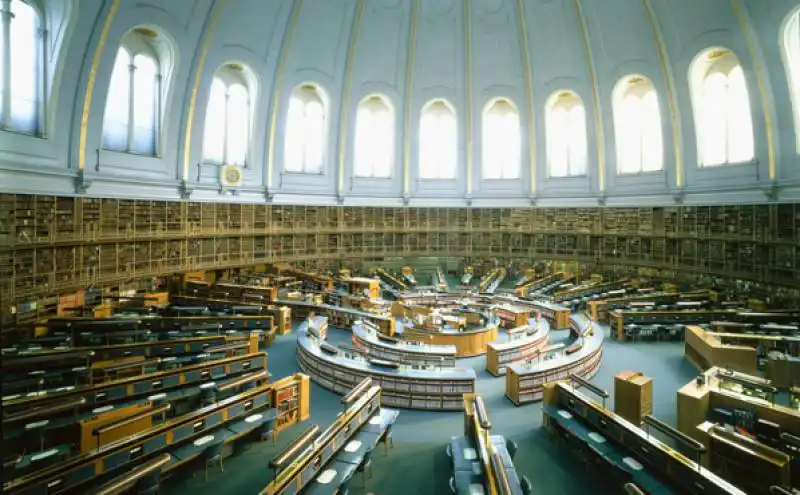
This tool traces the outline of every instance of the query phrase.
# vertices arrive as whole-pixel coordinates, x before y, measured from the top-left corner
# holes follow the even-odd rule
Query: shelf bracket
[[[410,203],[410,195],[406,193],[405,192],[402,196],[403,205],[407,207]]]
[[[345,195],[341,194],[337,194],[336,196],[337,204],[341,206],[342,205],[344,205],[345,199],[346,198]]]
[[[605,206],[607,201],[607,196],[603,193],[604,194],[600,194],[597,199],[598,206]]]
[[[264,196],[267,203],[272,203],[274,199],[274,193],[267,187],[265,187],[263,191]]]
[[[181,179],[178,189],[179,195],[182,200],[189,200],[194,190],[194,187],[184,179]]]
[[[530,206],[536,206],[538,199],[538,195],[534,194],[530,194],[529,197]]]
[[[471,207],[473,202],[473,198],[471,194],[467,194],[465,197],[466,202],[467,206],[469,206]]]
[[[74,181],[75,192],[78,194],[85,194],[91,186],[93,182],[93,178],[86,176],[84,169],[79,169]]]
[[[684,200],[685,195],[685,191],[682,189],[677,189],[672,191],[672,195],[673,199],[676,204],[682,204]]]

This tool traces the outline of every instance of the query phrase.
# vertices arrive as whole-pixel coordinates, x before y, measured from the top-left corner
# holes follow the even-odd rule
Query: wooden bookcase
[[[800,291],[800,204],[711,206],[683,206],[648,208],[445,208],[293,206],[86,198],[0,194],[0,301],[4,322],[18,321],[22,306],[57,294],[89,286],[112,286],[175,273],[287,262],[308,268],[333,269],[369,260],[438,257],[470,259],[477,268],[481,259],[530,264],[531,260],[572,261],[586,264],[589,270],[603,270],[621,276],[636,271],[650,270],[654,275],[702,279],[717,277],[748,281],[755,287],[785,287],[781,291]]]

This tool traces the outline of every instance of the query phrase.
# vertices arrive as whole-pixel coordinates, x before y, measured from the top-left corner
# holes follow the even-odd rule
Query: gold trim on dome
[[[585,52],[588,72],[592,91],[593,101],[595,130],[597,146],[598,186],[601,193],[605,192],[605,153],[604,132],[601,111],[600,97],[597,77],[593,59],[589,37],[588,29],[580,0],[573,0],[574,5],[578,19],[578,23]]]
[[[267,170],[266,185],[268,190],[272,189],[274,166],[275,146],[278,116],[280,108],[280,101],[282,85],[285,72],[286,62],[293,38],[303,0],[295,0],[293,4],[288,27],[284,34],[284,38],[281,45],[278,63],[273,84],[273,98],[270,119],[268,149],[267,150]]]
[[[745,38],[752,63],[756,79],[762,106],[767,142],[768,161],[769,171],[769,180],[776,180],[776,158],[774,125],[771,102],[768,89],[767,82],[762,64],[758,42],[753,33],[752,27],[748,22],[748,17],[740,0],[731,0],[732,5]]]
[[[348,147],[347,138],[347,131],[349,111],[349,101],[353,66],[357,51],[357,42],[359,37],[364,8],[364,0],[358,0],[354,16],[345,68],[344,81],[340,109],[339,136],[338,149],[339,153],[338,160],[338,174],[337,195],[340,199],[344,193],[345,182],[346,152]]]
[[[706,56],[708,60],[712,60],[720,58],[730,53],[728,50],[724,49],[712,49],[714,50],[709,50],[706,55]]]
[[[527,28],[525,12],[523,0],[516,0],[516,6],[519,32],[521,43],[521,47],[525,87],[528,118],[528,142],[530,166],[530,184],[531,194],[535,194],[537,189],[536,162],[535,116],[534,94],[532,78],[532,72],[528,42]]]
[[[417,22],[421,0],[414,0],[412,7],[409,32],[408,49],[404,101],[404,125],[403,148],[403,195],[407,197],[410,193],[410,172],[412,112],[413,104],[413,77],[415,61]]]
[[[655,14],[652,8],[650,0],[643,0],[647,17],[652,31],[665,81],[672,133],[676,174],[676,187],[679,189],[683,187],[683,163],[682,136],[680,120],[678,114],[678,108],[677,95],[665,44],[660,30],[655,18]]]
[[[230,70],[238,72],[242,72],[244,71],[244,67],[242,64],[238,63],[230,63],[225,65],[225,67]]]
[[[465,63],[465,85],[466,107],[465,117],[466,122],[466,194],[469,198],[473,192],[474,152],[473,128],[474,114],[474,104],[472,94],[472,65],[471,38],[472,34],[471,25],[471,0],[464,0]]]
[[[154,30],[149,28],[143,27],[138,27],[134,29],[134,32],[140,35],[150,38],[156,38],[158,37],[158,33]]]
[[[182,179],[187,180],[189,175],[191,152],[191,145],[193,129],[193,123],[200,83],[202,78],[204,65],[211,43],[213,33],[220,16],[226,0],[217,0],[212,15],[211,21],[205,34],[201,51],[198,59],[191,91],[185,129],[184,156]]]
[[[92,60],[89,72],[81,119],[78,152],[78,170],[85,170],[86,152],[86,144],[88,133],[88,126],[93,94],[97,73],[105,44],[112,24],[119,7],[121,0],[113,0],[101,32]]]

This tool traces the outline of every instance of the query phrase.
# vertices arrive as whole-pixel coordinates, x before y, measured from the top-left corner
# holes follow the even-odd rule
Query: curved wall
[[[65,42],[59,31],[58,91],[53,91],[45,139],[0,132],[0,182],[3,189],[20,193],[74,194],[77,190],[100,196],[206,200],[351,205],[497,206],[666,205],[679,201],[696,204],[800,200],[800,170],[791,100],[777,32],[796,4],[793,0],[480,0],[298,0],[291,1],[203,0],[184,2],[81,0]],[[130,28],[145,23],[168,34],[177,55],[164,110],[162,155],[154,158],[100,150],[105,99],[118,42]],[[688,68],[698,52],[713,45],[733,49],[743,65],[750,91],[757,159],[741,166],[697,168],[697,148],[688,87]],[[258,95],[255,101],[250,164],[236,196],[220,191],[217,167],[199,167],[208,90],[215,70],[230,59],[246,63],[258,77]],[[621,177],[616,174],[611,91],[621,76],[633,73],[647,75],[657,88],[662,112],[666,164],[663,172]],[[284,119],[291,88],[306,81],[321,84],[329,98],[329,138],[323,175],[303,176],[282,174]],[[573,89],[587,105],[590,160],[587,177],[550,179],[545,170],[544,106],[549,94],[558,89]],[[396,111],[395,170],[390,179],[356,179],[351,171],[355,105],[367,94],[386,94]],[[519,109],[523,130],[523,170],[520,180],[483,181],[480,172],[480,114],[486,103],[498,95],[511,99]],[[454,106],[459,122],[459,175],[455,181],[418,181],[416,139],[422,105],[435,96],[445,98]]]

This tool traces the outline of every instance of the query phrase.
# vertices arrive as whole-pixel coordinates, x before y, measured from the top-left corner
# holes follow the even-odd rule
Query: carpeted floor
[[[517,408],[504,396],[505,379],[492,377],[485,370],[485,357],[459,360],[459,366],[474,368],[478,376],[477,390],[483,395],[493,423],[493,432],[516,440],[520,447],[515,458],[516,471],[531,480],[536,494],[560,494],[599,493],[595,473],[587,473],[580,465],[572,452],[548,438],[541,428],[542,416],[539,403]],[[353,495],[372,493],[376,495],[437,495],[449,493],[448,482],[451,469],[444,450],[451,436],[463,434],[463,414],[402,410],[394,429],[394,447],[385,458],[381,450],[373,462],[373,476],[368,482],[368,490],[361,488],[361,477],[357,478]],[[224,474],[210,467],[209,482],[204,482],[202,472],[192,478],[176,477],[165,485],[163,494],[180,495],[191,492],[195,495],[207,495],[224,493],[255,494],[265,487],[272,477],[268,464],[271,458],[311,424],[319,424],[324,430],[340,410],[339,396],[312,383],[311,392],[311,419],[282,432],[275,447],[270,443],[246,446],[232,457],[226,459]],[[653,398],[655,415],[674,426],[676,419],[676,390],[696,376],[695,370],[683,357],[683,345],[676,343],[619,343],[606,338],[602,365],[592,382],[612,392],[614,375],[623,370],[635,370],[653,378]],[[294,334],[278,338],[268,352],[268,368],[274,377],[282,377],[298,371]],[[349,330],[329,328],[329,339],[333,345],[350,340]],[[554,338],[563,338],[567,331],[554,332]]]

